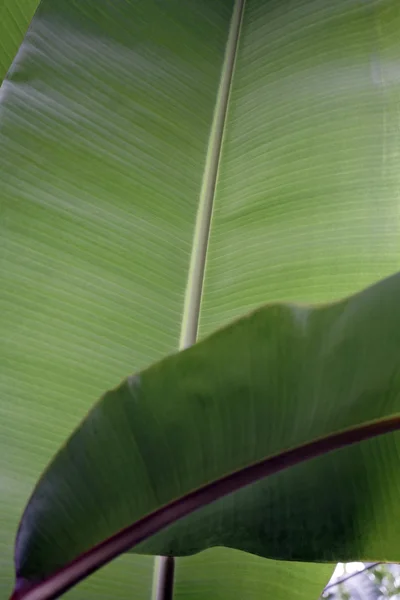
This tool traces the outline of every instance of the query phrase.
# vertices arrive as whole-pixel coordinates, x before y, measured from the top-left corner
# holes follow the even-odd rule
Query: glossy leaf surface
[[[94,399],[125,376],[179,348],[191,256],[200,252],[195,240],[195,225],[234,3],[214,0],[163,3],[146,1],[109,3],[105,0],[44,0],[2,91],[0,109],[3,280],[0,295],[3,333],[0,413],[0,595],[6,597],[12,585],[12,544],[18,521],[36,478],[62,442],[87,412]],[[268,2],[248,0],[243,15],[212,217],[199,329],[202,336],[260,303],[279,300],[326,301],[351,293],[399,268],[398,165],[398,82],[395,66],[399,56],[397,1],[375,4],[339,1]],[[152,559],[124,556],[71,593],[71,599],[150,597]],[[304,587],[304,598],[313,597]]]

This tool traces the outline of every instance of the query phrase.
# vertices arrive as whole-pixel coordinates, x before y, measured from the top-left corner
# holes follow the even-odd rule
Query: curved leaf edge
[[[339,449],[352,445],[386,434],[400,430],[400,413],[381,419],[367,422],[361,425],[339,431],[273,455],[224,476],[186,494],[156,510],[93,547],[42,581],[32,581],[17,577],[16,584],[10,600],[54,600],[81,581],[115,558],[178,520],[203,507],[227,495],[267,477],[306,461]]]

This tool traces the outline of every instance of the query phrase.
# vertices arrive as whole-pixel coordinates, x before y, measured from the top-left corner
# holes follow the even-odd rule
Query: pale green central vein
[[[192,253],[184,306],[184,310],[179,347],[182,349],[188,347],[196,342],[208,244],[216,185],[217,181],[223,138],[237,51],[245,3],[245,0],[236,0],[231,22],[221,77],[209,140],[200,196],[199,206],[196,223]]]
[[[181,350],[195,343],[197,338],[201,302],[203,287],[207,252],[218,172],[227,113],[244,10],[246,0],[236,0],[234,7],[228,36],[227,43],[210,134],[200,194],[191,259],[185,297],[179,348]],[[169,592],[166,588],[165,582],[169,580],[168,571],[171,562],[165,557],[158,557],[155,561],[155,565],[153,581],[153,600],[168,600]]]

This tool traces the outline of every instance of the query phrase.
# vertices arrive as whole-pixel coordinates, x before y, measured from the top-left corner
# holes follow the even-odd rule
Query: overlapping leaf
[[[398,466],[400,433],[360,442],[379,433],[400,430],[400,275],[396,275],[345,301],[320,308],[274,305],[258,310],[185,351],[172,356],[131,377],[101,400],[55,459],[39,483],[22,520],[16,547],[17,574],[23,583],[45,579],[63,567],[67,578],[68,563],[109,537],[108,545],[126,551],[133,542],[145,541],[133,551],[172,556],[186,556],[217,545],[231,547],[275,559],[329,562],[336,560],[382,556],[392,561],[400,560],[397,525],[386,529],[379,519],[366,520],[366,516],[379,514],[380,500],[400,485]],[[183,513],[171,507],[171,522],[197,507],[197,511],[147,540],[146,536],[157,531],[157,526],[142,529],[146,534],[120,542],[111,536],[182,496]],[[282,454],[275,467],[263,474],[282,472],[277,476],[261,480],[234,493],[236,483],[225,483],[226,476],[236,472],[237,489],[248,483],[241,474],[263,459]],[[339,452],[331,452],[342,445],[340,437],[331,442],[330,435],[349,429],[355,431],[346,443],[353,443]],[[385,505],[387,522],[400,523],[399,503]],[[191,492],[208,485],[208,492],[196,506]],[[317,453],[312,445],[302,447],[320,438]],[[92,558],[82,557],[81,563],[91,564]],[[106,556],[106,546],[98,556]],[[368,425],[367,438],[362,431]]]

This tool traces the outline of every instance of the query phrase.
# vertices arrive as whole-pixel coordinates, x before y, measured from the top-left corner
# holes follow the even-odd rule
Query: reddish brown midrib
[[[287,450],[277,455],[267,458],[199,488],[178,499],[150,514],[89,550],[57,572],[38,584],[29,583],[25,580],[20,579],[10,600],[52,600],[114,558],[163,529],[177,520],[245,486],[290,467],[335,450],[385,434],[400,430],[400,414],[389,418],[364,424],[356,428],[349,429],[320,438],[298,447]]]

